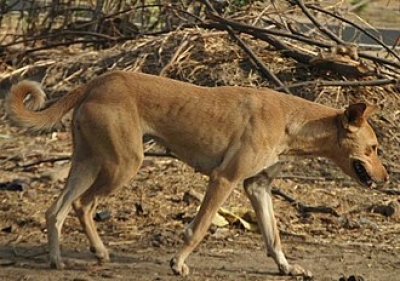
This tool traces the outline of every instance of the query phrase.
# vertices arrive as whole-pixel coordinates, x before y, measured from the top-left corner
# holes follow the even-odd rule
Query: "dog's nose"
[[[389,181],[389,175],[386,168],[384,166],[382,173],[382,182],[384,183]]]
[[[389,175],[386,171],[386,174],[384,178],[384,182],[388,182],[389,180]]]

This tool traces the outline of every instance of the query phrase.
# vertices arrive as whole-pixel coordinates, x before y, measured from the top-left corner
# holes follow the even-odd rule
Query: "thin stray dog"
[[[281,274],[311,277],[311,273],[300,266],[288,262],[281,248],[279,233],[273,211],[270,186],[280,155],[305,155],[325,157],[334,161],[343,171],[364,187],[371,187],[373,182],[380,183],[388,181],[388,174],[377,155],[378,143],[376,136],[367,119],[377,107],[362,103],[352,104],[345,110],[335,109],[268,89],[264,90],[240,87],[222,87],[208,88],[150,75],[119,71],[113,71],[98,77],[84,85],[78,87],[49,107],[41,110],[46,96],[37,82],[23,81],[13,87],[5,102],[9,117],[18,125],[35,130],[49,129],[59,122],[63,115],[74,109],[72,126],[73,142],[73,153],[71,167],[65,188],[46,213],[50,266],[61,270],[64,266],[60,254],[59,238],[64,220],[72,207],[76,213],[90,243],[90,249],[100,261],[109,261],[109,253],[100,238],[92,217],[99,199],[117,190],[136,174],[144,157],[142,137],[147,134],[172,151],[177,157],[191,166],[197,171],[209,176],[209,184],[198,214],[185,230],[183,246],[171,260],[170,265],[175,274],[188,275],[189,269],[184,261],[202,239],[217,211],[237,185],[243,185],[255,211],[267,252],[275,261]],[[268,185],[259,184],[266,176]]]

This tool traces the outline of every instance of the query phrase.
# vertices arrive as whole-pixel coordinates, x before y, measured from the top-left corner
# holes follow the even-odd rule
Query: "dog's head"
[[[388,180],[388,174],[381,161],[378,155],[378,150],[379,144],[375,132],[367,120],[370,115],[376,111],[377,107],[364,103],[357,103],[349,106],[343,113],[338,116],[338,152],[331,156],[335,162],[343,171],[354,179],[363,186],[371,187],[373,183],[382,183]]]

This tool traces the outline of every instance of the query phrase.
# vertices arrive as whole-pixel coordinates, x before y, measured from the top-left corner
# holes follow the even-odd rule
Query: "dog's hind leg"
[[[73,207],[90,244],[90,249],[96,256],[99,262],[105,262],[109,261],[109,254],[97,231],[95,223],[93,219],[93,215],[96,209],[97,205],[99,199],[108,195],[126,183],[132,176],[132,172],[136,174],[142,161],[141,158],[137,158],[136,160],[132,161],[130,166],[118,167],[114,167],[114,171],[111,171],[110,165],[107,166],[107,171],[100,172],[98,177],[93,185],[77,200],[73,202]],[[131,158],[135,160],[135,157]]]
[[[271,184],[275,176],[279,170],[279,165],[274,165],[265,170],[255,177],[249,178],[244,181],[244,186],[246,193],[250,200],[256,214],[258,223],[267,251],[267,255],[272,257],[278,266],[280,273],[285,275],[302,276],[307,278],[311,278],[313,274],[296,264],[289,264],[282,250],[279,233],[273,210],[273,204],[271,194]]]
[[[94,166],[84,165],[84,161],[77,165],[73,160],[70,173],[65,187],[57,199],[46,212],[46,223],[49,248],[50,266],[53,268],[62,269],[64,265],[61,260],[60,251],[59,240],[63,223],[71,208],[72,202],[79,198],[91,186],[95,180],[97,173],[94,169],[89,169]],[[85,172],[78,172],[83,171]]]
[[[137,172],[141,162],[140,157],[137,161],[133,161],[128,165],[116,165],[108,163],[106,168],[100,169],[92,185],[87,180],[92,176],[87,176],[88,170],[91,166],[87,166],[78,173],[71,172],[71,177],[61,195],[46,213],[49,246],[50,252],[50,266],[61,270],[64,266],[61,260],[59,246],[59,238],[61,231],[62,225],[72,206],[76,213],[90,244],[91,251],[95,253],[99,261],[109,261],[108,251],[99,237],[92,215],[97,205],[98,198],[106,196],[126,183],[132,176],[132,172]]]
[[[91,247],[99,258],[103,260],[108,260],[108,253],[97,232],[91,215],[95,208],[97,198],[111,193],[120,187],[136,174],[143,160],[142,136],[139,125],[134,131],[127,123],[121,121],[121,117],[126,111],[111,109],[96,103],[83,105],[75,111],[77,115],[74,121],[74,149],[71,169],[66,186],[59,197],[53,204],[46,213],[50,261],[51,266],[55,268],[63,268],[60,254],[59,241],[62,225],[68,213],[73,205],[90,243]],[[104,114],[108,111],[112,112],[104,119]],[[137,124],[140,121],[129,119]],[[132,118],[133,114],[127,115]]]
[[[96,209],[98,203],[98,199],[94,196],[93,192],[88,191],[79,199],[73,202],[73,208],[88,239],[90,244],[90,248],[91,252],[95,253],[97,258],[101,261],[109,261],[109,255],[107,250],[98,234],[93,218],[94,213]]]

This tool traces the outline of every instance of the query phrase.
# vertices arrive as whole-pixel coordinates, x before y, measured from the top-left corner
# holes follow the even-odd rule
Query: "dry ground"
[[[76,218],[72,215],[66,220],[62,245],[63,256],[69,261],[70,267],[63,271],[49,270],[46,252],[46,231],[44,223],[44,212],[59,193],[63,185],[62,174],[57,172],[64,162],[51,162],[25,167],[14,166],[32,163],[39,159],[55,159],[69,154],[71,146],[69,133],[64,132],[41,135],[24,134],[2,122],[0,126],[1,143],[0,202],[0,280],[297,280],[290,277],[279,276],[273,261],[265,256],[260,235],[236,224],[220,228],[213,226],[206,238],[187,261],[193,273],[187,278],[173,276],[169,268],[169,259],[181,243],[182,231],[195,213],[198,203],[183,196],[190,189],[204,194],[206,178],[174,159],[148,157],[135,180],[100,205],[99,211],[110,211],[111,218],[98,223],[99,231],[112,253],[112,262],[99,267],[88,250],[87,241],[82,232]],[[367,280],[400,280],[400,223],[399,196],[389,195],[379,191],[360,188],[324,159],[313,160],[304,159],[298,162],[289,161],[275,185],[305,204],[333,207],[338,214],[301,213],[281,198],[275,196],[275,208],[282,236],[284,248],[290,261],[301,264],[311,270],[316,276],[315,280],[338,280],[343,275],[361,275]],[[242,190],[238,188],[225,204],[225,208],[240,207],[250,210],[250,206]],[[371,207],[390,204],[396,212],[388,217],[372,212]],[[394,170],[391,183],[384,188],[398,188],[400,172]],[[15,188],[23,191],[4,190]]]

